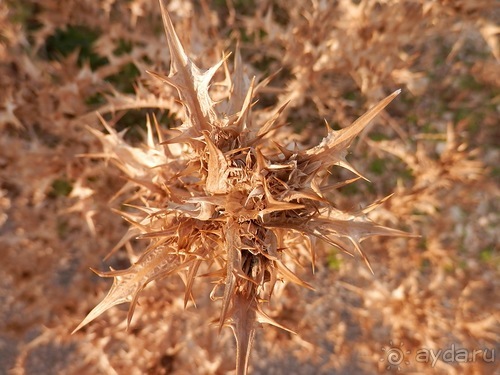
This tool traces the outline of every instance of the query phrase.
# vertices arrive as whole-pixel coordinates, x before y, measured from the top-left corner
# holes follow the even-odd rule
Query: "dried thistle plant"
[[[176,89],[185,110],[185,121],[176,131],[177,135],[165,141],[155,119],[159,141],[154,142],[151,122],[148,118],[147,148],[129,146],[115,130],[103,121],[109,135],[92,130],[105,146],[102,156],[112,160],[124,171],[129,181],[122,192],[134,189],[134,197],[143,203],[137,214],[121,213],[132,226],[119,245],[135,237],[150,240],[149,246],[129,269],[95,273],[103,277],[114,277],[114,282],[108,294],[88,315],[75,330],[79,329],[113,306],[126,302],[130,303],[128,319],[130,323],[139,294],[151,282],[177,273],[186,285],[184,303],[194,298],[192,291],[195,279],[203,277],[212,280],[215,286],[211,294],[212,300],[221,300],[219,327],[228,326],[232,328],[237,344],[236,374],[246,374],[248,367],[249,355],[257,323],[268,323],[285,329],[266,314],[261,306],[270,300],[277,282],[291,282],[306,287],[311,287],[294,273],[295,259],[306,256],[314,265],[315,254],[311,239],[318,238],[352,255],[358,253],[371,269],[360,245],[365,238],[377,235],[407,235],[402,232],[372,223],[365,215],[385,200],[377,202],[358,212],[343,212],[327,199],[327,192],[352,182],[356,179],[328,185],[329,167],[340,166],[360,175],[345,159],[347,150],[353,140],[398,94],[399,90],[388,96],[347,128],[337,131],[330,131],[318,146],[305,150],[280,144],[279,116],[284,106],[262,124],[252,115],[252,106],[260,85],[244,76],[240,55],[236,51],[234,73],[229,75],[225,57],[215,66],[205,71],[199,69],[186,54],[175,32],[164,3],[159,1],[171,56],[170,75],[151,74]],[[227,90],[224,100],[214,102],[209,93],[212,78],[223,65],[227,79],[220,85]]]

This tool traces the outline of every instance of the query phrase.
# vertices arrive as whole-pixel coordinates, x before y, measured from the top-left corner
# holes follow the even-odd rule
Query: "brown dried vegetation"
[[[233,371],[244,373],[249,364],[252,373],[373,373],[388,368],[384,346],[404,344],[409,364],[401,363],[402,371],[493,374],[498,362],[450,363],[440,358],[434,366],[413,360],[418,348],[445,349],[450,347],[499,349],[498,161],[499,49],[498,9],[490,1],[354,1],[320,2],[248,1],[206,2],[174,1],[158,4],[144,0],[93,2],[44,0],[0,3],[0,166],[0,234],[2,253],[0,292],[0,374],[134,374],[221,374]],[[353,148],[356,169],[346,161],[347,149],[357,136],[359,140]],[[101,276],[115,279],[107,295],[105,280],[91,276],[90,266]],[[238,345],[233,343],[224,326],[231,326]],[[259,322],[280,327],[259,330]],[[129,301],[129,313],[116,306]],[[419,238],[408,238],[404,233],[419,233]]]

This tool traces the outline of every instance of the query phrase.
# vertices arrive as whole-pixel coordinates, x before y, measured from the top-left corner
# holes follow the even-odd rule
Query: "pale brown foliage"
[[[305,236],[316,237],[351,254],[355,251],[370,265],[360,246],[362,240],[373,235],[401,235],[405,233],[373,224],[365,216],[365,211],[351,213],[339,211],[323,194],[328,169],[335,164],[355,172],[344,157],[352,141],[397,95],[399,90],[380,102],[347,128],[329,133],[318,146],[305,150],[270,143],[274,139],[280,140],[279,131],[273,129],[278,117],[274,116],[263,124],[253,118],[251,109],[255,88],[239,69],[225,80],[226,98],[219,104],[210,98],[209,88],[216,72],[224,64],[225,59],[206,71],[199,69],[186,54],[173,27],[165,5],[161,2],[163,20],[171,57],[170,75],[151,74],[177,89],[186,114],[178,136],[165,142],[166,153],[160,152],[163,146],[152,143],[145,151],[124,144],[117,133],[108,127],[109,135],[97,134],[107,149],[106,157],[115,159],[133,182],[143,189],[145,207],[140,210],[146,214],[133,222],[133,230],[139,230],[139,236],[149,238],[151,242],[139,259],[127,270],[98,273],[101,277],[114,277],[113,286],[103,301],[93,309],[75,331],[87,324],[112,306],[126,302],[131,302],[128,319],[129,324],[140,292],[152,281],[181,272],[186,283],[185,306],[192,295],[192,286],[203,264],[216,285],[212,293],[216,300],[219,288],[223,288],[220,326],[228,324],[233,330],[237,343],[237,374],[246,373],[256,322],[276,324],[262,309],[261,304],[270,300],[276,281],[294,282],[302,286],[310,287],[292,272],[284,260],[283,253],[288,251],[293,259],[299,250],[297,246],[283,247],[284,239],[293,230]],[[184,150],[173,158],[171,147],[182,145]],[[306,240],[306,247],[314,260],[314,250]],[[150,125],[148,139],[153,139]]]
[[[164,82],[170,59],[158,4],[149,0],[105,1],[7,0],[0,2],[0,304],[0,370],[14,374],[225,374],[234,370],[235,350],[231,330],[219,328],[239,323],[242,352],[254,341],[249,368],[256,374],[388,373],[383,348],[404,343],[410,365],[402,364],[402,372],[457,374],[492,374],[499,362],[451,363],[439,358],[435,367],[414,360],[419,348],[497,348],[499,339],[498,174],[498,8],[494,1],[373,0],[305,1],[286,0],[168,1],[168,10],[187,55],[199,68],[219,65],[203,98],[195,98],[206,108],[215,105],[215,113],[197,111],[209,119],[226,118],[231,125],[247,122],[249,133],[216,138],[210,124],[189,144],[191,125],[173,130],[190,119],[176,88]],[[343,129],[398,87],[403,92],[363,129],[345,156],[356,168],[331,166],[326,173],[314,155],[338,157],[323,118],[336,130]],[[342,211],[422,236],[416,239],[375,237],[362,242],[375,276],[364,264],[353,241],[330,232],[331,220],[351,220]],[[257,220],[272,218],[274,227],[240,226],[236,218],[255,214],[240,207],[246,193],[249,208],[264,212]],[[68,335],[94,306],[104,309],[120,302],[131,302],[128,321],[126,306],[114,307],[75,334]],[[298,334],[281,329],[256,329],[255,320],[277,324]],[[259,258],[258,266],[271,266],[251,277],[252,259]],[[356,223],[355,230],[374,230],[373,223]],[[296,215],[306,212],[309,227],[297,223]],[[185,249],[198,244],[214,257]],[[284,205],[317,205],[317,212]],[[256,301],[236,292],[245,290],[258,294]],[[208,231],[204,227],[216,214],[222,216]],[[277,255],[265,253],[275,241]],[[370,182],[354,178],[352,172],[364,175]],[[337,251],[343,245],[355,258]],[[236,252],[229,244],[251,249]],[[250,191],[248,187],[258,183],[264,187]],[[88,272],[97,268],[102,279]],[[231,308],[235,302],[249,310]],[[258,250],[249,245],[260,239]],[[241,369],[248,358],[240,355]],[[150,271],[157,263],[159,274]]]

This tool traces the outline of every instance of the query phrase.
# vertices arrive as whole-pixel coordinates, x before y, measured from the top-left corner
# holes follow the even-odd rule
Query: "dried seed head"
[[[150,240],[150,245],[137,262],[124,271],[96,272],[101,276],[114,278],[113,286],[102,302],[92,310],[75,331],[88,323],[114,305],[130,302],[129,323],[139,294],[149,282],[177,273],[183,274],[186,282],[185,303],[192,297],[193,282],[201,269],[209,270],[216,285],[211,297],[222,300],[219,326],[228,325],[234,330],[238,348],[237,373],[245,373],[256,322],[270,323],[283,328],[264,313],[260,305],[271,298],[275,282],[282,280],[311,288],[295,274],[285,260],[288,253],[293,259],[297,252],[304,252],[314,263],[314,251],[308,240],[314,236],[349,253],[357,252],[369,264],[360,247],[360,241],[372,235],[403,235],[401,232],[374,224],[365,217],[367,210],[355,214],[339,211],[325,198],[327,169],[336,164],[357,173],[345,158],[347,148],[368,123],[398,95],[398,90],[383,100],[350,126],[340,131],[330,131],[319,145],[307,150],[291,150],[280,144],[277,123],[282,107],[263,125],[252,117],[252,104],[255,93],[255,83],[243,76],[240,55],[236,52],[236,67],[232,77],[228,77],[227,95],[224,101],[216,104],[209,95],[209,86],[216,71],[227,62],[225,58],[204,72],[187,56],[176,34],[164,4],[160,2],[171,58],[170,74],[166,76],[155,73],[149,73],[177,89],[186,113],[183,125],[177,129],[179,135],[164,142],[153,142],[152,127],[148,119],[148,145],[144,148],[133,147],[124,142],[120,135],[107,125],[108,135],[93,131],[103,143],[105,156],[113,159],[129,178],[128,187],[135,187],[135,193],[144,204],[135,216],[122,214],[133,225],[121,244],[136,236]]]

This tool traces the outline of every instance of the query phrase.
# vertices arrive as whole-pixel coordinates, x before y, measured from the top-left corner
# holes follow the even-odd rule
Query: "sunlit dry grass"
[[[402,371],[491,374],[499,364],[479,359],[471,363],[417,362],[413,354],[420,348],[499,349],[498,164],[498,11],[492,2],[379,1],[299,2],[279,1],[169,2],[167,8],[183,49],[168,24],[166,39],[158,3],[148,1],[60,2],[36,1],[0,3],[0,233],[2,254],[0,300],[0,373],[29,374],[227,373],[235,370],[236,347],[226,324],[237,328],[238,306],[249,305],[249,318],[286,327],[297,335],[276,327],[253,325],[238,334],[255,336],[249,371],[256,374],[353,373],[384,373],[389,364],[382,349],[403,344],[409,364],[401,363]],[[362,262],[338,250],[356,250],[366,224],[371,234],[386,234],[382,226],[421,235],[417,238],[374,237],[362,243],[374,274]],[[190,61],[204,69],[220,64],[211,81],[198,81],[198,94],[187,90],[178,73]],[[121,280],[133,277],[132,288],[105,295],[111,284],[90,272],[89,267]],[[115,303],[137,301],[131,322],[125,305],[116,306],[74,334],[69,334],[93,308],[91,319]],[[360,179],[345,185],[336,183],[357,178],[350,165],[371,182]],[[367,215],[361,224],[343,212]],[[370,204],[394,194],[372,211]],[[141,267],[149,261],[166,268]],[[365,112],[379,115],[368,123]],[[337,132],[329,135],[324,120]],[[389,94],[401,88],[399,97]]]

